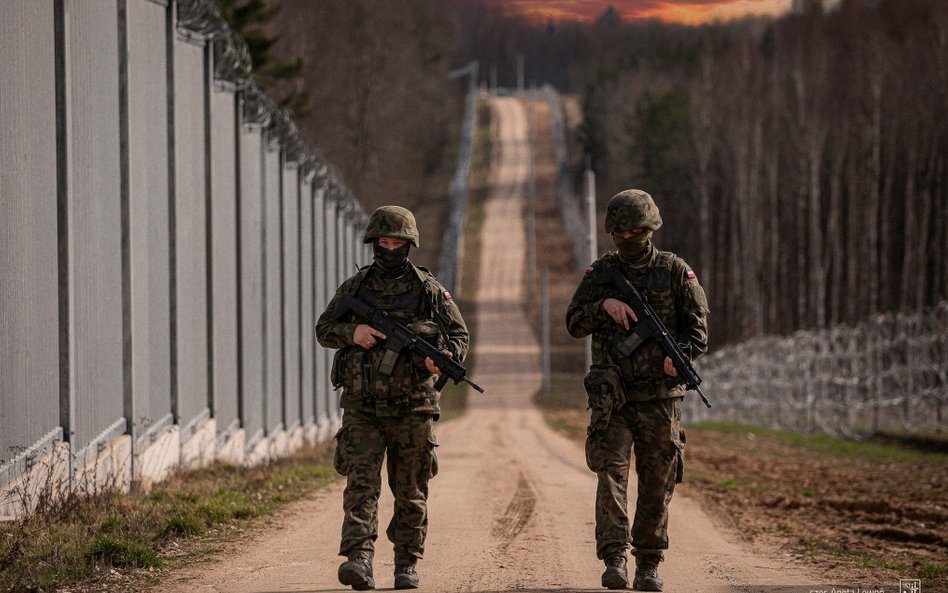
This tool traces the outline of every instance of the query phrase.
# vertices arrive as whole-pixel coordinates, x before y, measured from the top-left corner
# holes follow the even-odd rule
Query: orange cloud
[[[492,0],[491,4],[498,5],[508,14],[535,20],[540,20],[592,22],[604,13],[610,5],[624,21],[651,19],[688,24],[697,24],[717,20],[726,20],[751,15],[776,15],[786,12],[792,0],[513,0]]]

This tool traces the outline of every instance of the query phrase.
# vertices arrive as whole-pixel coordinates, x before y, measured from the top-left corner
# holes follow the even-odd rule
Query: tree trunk
[[[756,110],[751,151],[750,176],[748,183],[749,192],[747,206],[748,229],[749,243],[752,255],[752,266],[749,283],[751,288],[749,317],[750,325],[750,336],[763,334],[764,324],[763,288],[764,230],[764,220],[761,204],[761,174],[764,146],[764,115]]]
[[[804,179],[807,168],[805,145],[802,139],[806,137],[809,125],[806,107],[806,83],[803,65],[798,61],[794,66],[793,76],[796,101],[796,110],[795,131],[799,138],[797,144],[797,152],[795,160],[798,164],[798,179],[795,185],[796,202],[796,212],[794,219],[796,234],[795,254],[797,275],[795,279],[797,299],[796,308],[796,327],[811,327],[808,314],[807,263],[808,251],[806,247],[808,238],[807,225],[807,185]]]
[[[919,275],[915,265],[915,256],[917,252],[914,244],[917,240],[919,223],[917,217],[916,202],[917,148],[914,142],[910,141],[907,146],[906,163],[906,175],[903,202],[905,210],[903,258],[901,264],[901,274],[899,306],[901,311],[911,309],[911,303],[914,298],[914,291],[911,285],[917,281]]]
[[[829,204],[827,210],[827,221],[825,266],[827,275],[830,280],[829,293],[829,308],[827,321],[830,326],[840,323],[840,317],[842,308],[843,288],[845,280],[844,265],[844,249],[841,205],[841,199],[843,179],[843,170],[848,144],[848,129],[844,129],[839,135],[839,142],[834,148],[833,156],[829,173]]]
[[[932,193],[935,181],[940,177],[938,170],[943,157],[937,153],[937,138],[933,138],[931,142],[931,150],[926,169],[925,179],[920,192],[919,217],[919,223],[915,257],[918,268],[918,279],[915,285],[914,306],[915,310],[922,310],[927,304],[927,290],[931,280],[928,263],[929,254],[928,249],[931,232]],[[945,265],[943,259],[939,265]]]
[[[882,114],[881,105],[883,85],[883,78],[880,73],[872,77],[871,86],[872,112],[870,132],[871,151],[868,176],[869,190],[866,202],[866,230],[868,234],[868,240],[866,244],[866,260],[868,264],[868,271],[866,279],[868,294],[868,312],[875,313],[879,311],[879,295],[880,291],[879,276],[879,263],[880,259],[879,248],[879,198],[881,163],[881,136]]]
[[[812,129],[808,153],[809,229],[809,267],[810,309],[812,320],[816,327],[823,328],[826,323],[826,313],[825,306],[826,298],[825,275],[823,264],[823,242],[824,236],[821,230],[821,221],[825,213],[821,204],[821,193],[820,174],[823,150],[823,137],[820,131]]]
[[[702,56],[702,76],[699,97],[694,100],[695,108],[694,112],[693,141],[697,158],[697,178],[696,182],[698,193],[699,217],[699,277],[710,280],[712,249],[710,233],[712,227],[711,206],[711,181],[710,177],[712,150],[714,145],[712,138],[711,109],[709,103],[712,96],[712,62],[709,47]]]

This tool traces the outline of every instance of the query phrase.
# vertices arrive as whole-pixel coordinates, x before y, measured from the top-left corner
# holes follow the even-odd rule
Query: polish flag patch
[[[689,279],[694,279],[696,278],[696,274],[690,269],[687,269],[687,273],[686,271],[687,277]]]
[[[592,274],[593,270],[593,267],[591,266],[589,267],[587,267],[585,271],[585,275],[589,275]]]
[[[447,290],[443,291],[443,295],[446,300],[451,300],[451,295]]]

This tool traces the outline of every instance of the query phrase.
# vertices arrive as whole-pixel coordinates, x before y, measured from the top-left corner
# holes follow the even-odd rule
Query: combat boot
[[[658,577],[657,570],[660,561],[660,557],[650,556],[646,556],[636,559],[636,568],[633,586],[633,590],[660,592],[663,590],[663,581]]]
[[[420,580],[413,564],[400,564],[395,567],[394,576],[395,574],[394,589],[413,589],[419,587]]]
[[[355,590],[362,591],[367,590],[371,590],[375,588],[372,565],[368,559],[364,558],[350,558],[349,560],[341,564],[338,571],[338,579],[341,584],[350,586]]]
[[[606,558],[604,561],[606,569],[602,575],[601,580],[602,586],[611,589],[625,589],[628,585],[627,560],[625,554],[615,554]]]

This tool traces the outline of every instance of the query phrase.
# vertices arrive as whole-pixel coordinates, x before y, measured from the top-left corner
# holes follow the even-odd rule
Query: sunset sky
[[[596,19],[611,5],[625,21],[656,18],[664,21],[694,24],[715,20],[724,20],[749,15],[775,15],[788,11],[792,0],[486,0],[488,4],[501,6],[506,13],[543,21],[550,20],[573,20],[588,22]]]

